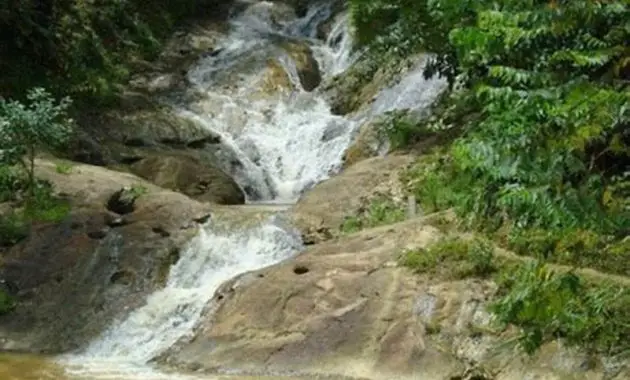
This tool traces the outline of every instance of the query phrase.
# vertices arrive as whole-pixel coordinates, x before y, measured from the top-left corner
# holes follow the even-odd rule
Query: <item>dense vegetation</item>
[[[409,1],[351,0],[352,16],[359,43],[383,52],[383,60],[428,50],[436,55],[426,70],[427,77],[438,73],[447,77],[452,85],[449,95],[437,106],[433,118],[411,126],[407,122],[388,127],[399,146],[401,135],[407,143],[414,143],[418,136],[448,132],[458,137],[446,146],[441,146],[407,173],[410,191],[416,195],[427,211],[454,209],[466,227],[478,230],[522,255],[534,256],[544,262],[592,267],[617,274],[630,275],[630,46],[630,4],[624,0],[544,0],[427,0]],[[599,306],[614,299],[627,301],[627,297],[587,290],[580,279],[549,274],[539,267],[526,267],[516,280],[505,283],[504,303],[496,309],[504,321],[518,324],[531,339],[522,341],[529,352],[542,343],[543,338],[564,336],[572,343],[607,340],[606,330],[619,327],[605,324],[598,312],[628,323],[630,317],[620,309],[608,312]],[[550,314],[538,315],[517,307],[533,303]]]
[[[219,6],[230,3],[213,0],[149,1],[127,0],[88,1],[72,0],[1,0],[0,5],[0,73],[0,93],[6,97],[21,99],[31,87],[47,87],[56,95],[71,95],[76,102],[87,103],[96,101],[105,102],[114,97],[136,63],[154,57],[159,51],[161,41],[172,32],[176,22],[192,16],[220,14]]]
[[[626,338],[630,332],[630,288],[614,284],[589,281],[576,273],[554,270],[537,260],[521,261],[507,255],[497,254],[491,242],[480,238],[469,240],[458,237],[448,237],[426,249],[407,251],[401,256],[401,262],[417,273],[448,280],[454,280],[472,277],[484,278],[494,276],[499,286],[498,295],[489,308],[497,318],[499,334],[509,324],[515,324],[521,327],[521,333],[517,338],[517,343],[528,353],[534,353],[547,339],[562,338],[570,344],[576,344],[596,352],[605,352],[611,354],[626,353],[630,346]]]
[[[55,199],[51,185],[35,178],[34,160],[37,152],[64,144],[70,137],[72,123],[66,115],[91,107],[107,105],[116,98],[132,70],[138,70],[146,60],[152,59],[159,53],[162,41],[173,32],[176,23],[198,16],[221,17],[229,3],[213,0],[151,1],[125,0],[92,1],[68,0],[0,0],[0,185],[0,203],[11,204],[10,212],[3,211],[0,217],[0,248],[13,244],[26,236],[29,225],[34,221],[58,220],[68,212],[68,205]]]

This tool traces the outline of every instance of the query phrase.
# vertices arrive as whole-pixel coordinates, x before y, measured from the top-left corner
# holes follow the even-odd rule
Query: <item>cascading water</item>
[[[231,174],[246,192],[249,201],[293,203],[305,189],[331,176],[341,165],[344,152],[351,142],[358,126],[368,118],[387,111],[430,102],[438,96],[445,84],[440,81],[427,82],[418,74],[422,68],[415,69],[399,86],[383,92],[376,100],[371,110],[352,119],[333,115],[323,97],[315,91],[307,92],[302,85],[296,63],[281,45],[287,42],[298,42],[309,46],[324,79],[342,72],[353,62],[347,16],[342,13],[334,20],[326,41],[316,40],[318,25],[331,16],[332,8],[326,4],[313,6],[303,18],[279,17],[273,14],[273,3],[254,2],[231,20],[231,30],[214,52],[201,60],[187,75],[202,103],[172,103],[182,116],[193,119],[222,136],[221,147],[215,153],[217,161]],[[190,335],[217,289],[222,283],[240,274],[275,264],[296,254],[302,248],[299,236],[286,229],[275,217],[257,226],[239,229],[225,229],[210,222],[201,231],[171,270],[165,287],[148,297],[145,305],[131,312],[126,318],[115,323],[81,353],[59,358],[73,379],[116,379],[121,380],[188,379],[188,376],[164,374],[151,368],[146,364],[181,339]],[[269,58],[277,59],[291,82],[291,90],[277,92],[261,97],[252,96],[259,81],[267,69]]]
[[[298,40],[308,42],[324,78],[342,72],[351,64],[351,43],[346,17],[338,17],[326,42],[313,39],[320,22],[330,16],[330,5],[320,5],[312,8],[305,17],[273,27],[268,20],[267,3],[263,2],[256,5],[260,12],[244,12],[232,21],[233,32],[220,44],[217,55],[204,58],[189,74],[189,80],[205,97],[203,109],[219,109],[216,113],[199,112],[186,105],[180,105],[181,114],[222,135],[224,146],[217,159],[245,190],[250,201],[270,201],[293,202],[309,186],[326,178],[340,166],[345,148],[349,145],[355,125],[345,118],[333,114],[320,94],[304,91],[294,62],[280,44]],[[264,71],[269,58],[275,58],[283,66],[293,85],[292,93],[265,96],[261,99],[250,99],[259,78]],[[242,68],[243,60],[256,69]],[[236,71],[239,75],[230,75]]]
[[[105,379],[112,378],[128,380],[137,378],[145,380],[170,378],[147,367],[146,363],[187,335],[191,333],[202,312],[218,287],[224,282],[240,274],[274,264],[297,253],[302,248],[299,236],[284,228],[277,218],[272,218],[263,224],[248,228],[229,231],[205,227],[191,243],[178,262],[171,269],[166,286],[148,297],[145,305],[134,311],[123,320],[114,324],[97,340],[93,342],[79,355],[62,358],[69,373],[79,378],[86,376],[92,379]]]

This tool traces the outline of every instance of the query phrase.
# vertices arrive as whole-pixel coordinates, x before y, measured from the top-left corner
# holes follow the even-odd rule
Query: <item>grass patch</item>
[[[59,162],[58,164],[57,162],[55,169],[57,173],[64,174],[69,174],[71,173],[73,168],[73,164],[69,162]]]
[[[43,222],[58,222],[64,219],[69,214],[71,207],[70,203],[64,200],[59,199],[54,196],[52,187],[50,184],[42,182],[37,185],[35,189],[34,196],[31,200],[27,201],[23,210],[24,216],[29,220]]]
[[[483,239],[475,239],[471,241],[458,237],[449,237],[427,248],[403,252],[401,263],[417,273],[427,273],[443,279],[461,279],[469,277],[487,277],[497,271],[497,266],[494,249],[491,243]]]
[[[4,165],[0,165],[0,203],[14,200],[17,194],[26,188],[27,184],[27,180],[23,173],[16,168],[16,167]]]
[[[396,203],[392,200],[383,196],[381,196],[371,200],[367,206],[360,209],[355,216],[346,217],[339,229],[344,234],[350,234],[367,228],[371,228],[384,225],[393,224],[405,220],[406,214],[404,207]]]
[[[30,225],[35,222],[59,222],[66,218],[71,209],[70,203],[64,200],[59,199],[54,196],[52,186],[44,182],[39,182],[35,185],[32,197],[22,202],[21,206],[17,205],[11,212],[0,217],[0,245],[5,247],[14,245],[28,236]]]
[[[529,354],[535,353],[544,343],[561,338],[566,345],[582,347],[591,353],[615,355],[630,352],[630,342],[627,338],[630,334],[630,288],[614,283],[591,279],[570,271],[556,271],[540,260],[515,261],[496,255],[493,245],[487,240],[479,238],[470,240],[459,237],[448,237],[427,248],[404,252],[400,259],[402,264],[419,274],[426,274],[444,280],[457,280],[474,277],[493,278],[498,285],[498,290],[489,309],[495,316],[500,329],[511,325],[520,329],[516,341],[519,348]]]
[[[148,193],[148,190],[146,186],[138,184],[135,184],[131,186],[130,192],[134,199],[136,199],[139,197]]]
[[[12,246],[28,236],[28,226],[23,214],[15,211],[7,215],[3,215],[0,219],[0,247],[5,247]]]

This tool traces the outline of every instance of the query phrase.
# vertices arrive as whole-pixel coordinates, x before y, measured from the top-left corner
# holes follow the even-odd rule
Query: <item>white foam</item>
[[[124,380],[136,379],[135,374],[142,376],[153,373],[152,378],[161,379],[159,371],[154,373],[145,364],[184,337],[190,336],[202,313],[220,285],[240,274],[275,264],[297,253],[302,246],[298,235],[281,227],[272,218],[262,224],[242,230],[215,231],[209,226],[203,228],[170,271],[166,286],[149,296],[145,305],[135,310],[124,319],[110,326],[98,339],[94,341],[81,353],[60,358],[70,372],[79,375],[87,372],[94,379],[108,379],[111,373],[126,373]]]

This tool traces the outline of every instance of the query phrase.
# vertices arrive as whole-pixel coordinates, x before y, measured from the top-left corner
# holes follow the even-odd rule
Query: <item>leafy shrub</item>
[[[30,90],[27,96],[28,105],[16,100],[8,101],[0,98],[0,165],[11,166],[15,165],[23,171],[27,178],[28,195],[32,197],[36,184],[34,163],[37,151],[42,147],[48,148],[62,145],[69,139],[72,129],[72,120],[67,117],[66,112],[71,102],[69,98],[65,98],[57,103],[51,95],[43,88],[35,88]]]
[[[607,272],[625,275],[630,275],[630,239],[601,234],[593,230],[583,229],[548,230],[538,229],[532,229],[512,231],[508,238],[507,245],[518,254],[533,256],[543,260],[569,265],[599,269]]]
[[[139,184],[134,184],[131,188],[130,190],[131,194],[134,198],[137,198],[148,193],[148,189],[143,185]]]
[[[436,53],[435,57],[430,60],[427,66],[427,76],[438,72],[445,75],[451,83],[455,80],[454,50],[448,42],[448,36],[449,28],[456,24],[464,24],[470,22],[470,9],[474,9],[475,2],[471,0],[458,0],[456,5],[448,5],[442,9],[440,2],[433,2],[425,0],[416,1],[396,0],[350,0],[350,12],[351,20],[355,30],[355,42],[358,47],[369,46],[381,63],[388,64],[393,60],[408,56],[419,51],[425,51]]]
[[[401,263],[418,273],[430,273],[446,279],[460,279],[468,277],[485,277],[495,272],[497,268],[495,261],[494,248],[490,242],[482,239],[477,239],[470,241],[458,237],[454,238],[446,238],[436,243],[425,249],[414,250],[405,252],[401,258]]]
[[[405,219],[406,215],[405,209],[388,198],[383,196],[379,196],[371,200],[366,207],[362,207],[355,216],[346,217],[340,228],[341,232],[347,234],[356,232],[365,229],[399,222]]]
[[[425,50],[437,54],[425,75],[442,74],[462,87],[453,91],[460,101],[448,100],[455,109],[438,109],[435,118],[461,124],[461,135],[448,147],[424,158],[407,173],[409,188],[429,211],[454,208],[466,226],[498,238],[521,254],[572,265],[593,267],[628,276],[630,216],[630,52],[626,46],[630,36],[630,4],[624,0],[499,1],[421,0],[416,2],[351,0],[355,28],[368,34],[361,43],[403,54]],[[501,320],[522,328],[521,345],[531,353],[545,340],[561,337],[574,344],[616,352],[628,348],[628,289],[612,286],[590,286],[573,274],[555,274],[539,263],[504,274],[503,296],[494,309]],[[441,268],[446,260],[462,259],[464,250],[450,249],[451,255],[437,249],[406,254],[404,262],[421,270]],[[395,15],[375,22],[381,9]]]
[[[418,1],[412,5],[402,2],[356,2],[355,7],[372,7],[369,13],[355,11],[358,15],[377,14],[376,7],[389,8],[401,12],[425,10],[424,16],[432,19],[431,25],[439,24],[440,35],[425,29],[424,24],[394,25],[408,22],[405,17],[398,18],[388,27],[380,30],[395,40],[419,41],[416,49],[428,48],[438,54],[437,60],[452,67],[439,69],[440,73],[458,76],[463,87],[450,102],[451,109],[437,110],[436,118],[462,124],[462,133],[444,153],[438,153],[424,169],[417,168],[411,190],[429,211],[454,207],[469,227],[492,233],[514,229],[521,232],[547,230],[553,235],[597,234],[604,243],[590,247],[567,246],[556,252],[543,253],[558,261],[585,265],[606,262],[591,255],[622,237],[630,231],[630,127],[630,91],[627,85],[630,61],[625,43],[630,37],[626,23],[630,16],[630,6],[623,1],[521,2],[507,0],[473,2],[449,0]],[[423,129],[404,127],[401,131],[423,135]],[[365,19],[355,22],[358,29],[370,23]],[[405,136],[405,140],[413,142],[413,136]],[[447,46],[433,50],[439,43]],[[428,68],[427,76],[436,71]],[[394,29],[406,32],[396,34]]]
[[[536,351],[543,343],[552,339],[562,338],[570,345],[579,345],[595,351],[603,351],[613,354],[629,349],[627,337],[630,332],[630,291],[624,287],[609,285],[589,285],[580,277],[572,273],[557,274],[539,262],[531,262],[520,266],[517,270],[503,273],[500,283],[500,297],[491,307],[499,322],[506,324],[514,324],[522,330],[518,340],[520,347],[530,354]]]
[[[27,188],[27,180],[23,173],[13,166],[5,165],[0,165],[0,203],[15,200],[18,193]]]

